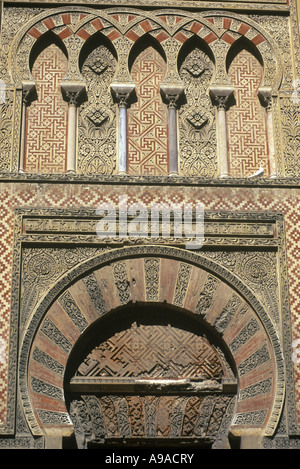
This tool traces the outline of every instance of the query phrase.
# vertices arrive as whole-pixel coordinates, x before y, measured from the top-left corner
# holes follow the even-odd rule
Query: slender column
[[[217,101],[217,114],[218,140],[219,156],[220,174],[220,178],[229,178],[228,152],[228,141],[227,134],[226,111],[226,105],[227,97],[220,97]]]
[[[27,113],[27,108],[30,104],[32,100],[33,96],[33,92],[35,89],[35,84],[32,82],[23,83],[22,94],[22,106],[21,125],[20,146],[19,163],[19,167],[18,169],[20,173],[25,173],[25,168],[26,139]]]
[[[66,173],[76,173],[77,153],[77,109],[80,97],[85,88],[85,85],[81,83],[77,83],[66,83],[62,84],[62,89],[68,102],[68,127],[67,150],[67,154]]]
[[[21,127],[21,131],[20,148],[19,169],[19,173],[24,173],[25,161],[25,154],[26,128],[26,123],[27,105],[25,97],[23,91],[22,104],[22,115],[21,120],[22,118]]]
[[[270,176],[270,178],[276,178],[277,176],[277,172],[275,154],[274,136],[273,121],[272,102],[270,97],[267,102],[266,112],[267,114],[266,122],[267,128],[268,146],[269,154]]]
[[[272,178],[276,178],[277,174],[276,166],[275,153],[274,139],[273,120],[273,115],[272,110],[271,101],[270,101],[267,107],[267,129],[268,141],[269,155],[270,173],[270,177]]]
[[[76,136],[77,120],[77,106],[76,102],[77,98],[77,94],[75,94],[70,97],[68,109],[68,130],[67,153],[67,162],[66,173],[76,173],[76,154],[77,140]]]
[[[161,85],[161,92],[163,93],[165,100],[168,104],[168,131],[169,153],[169,176],[179,176],[178,151],[178,143],[177,120],[177,110],[178,102],[180,98],[184,91],[183,86],[179,85]]]
[[[228,151],[228,139],[227,130],[226,113],[229,102],[233,94],[234,89],[230,86],[226,85],[220,85],[216,86],[210,86],[210,92],[216,104],[217,108],[217,124],[218,146],[218,156],[220,171],[220,178],[229,178]]]
[[[126,98],[120,98],[119,107],[119,127],[118,150],[118,162],[119,160],[118,169],[118,174],[127,174],[127,111]]]
[[[118,174],[123,175],[127,175],[127,111],[128,103],[129,99],[135,88],[135,85],[131,83],[123,83],[118,84],[112,84],[111,89],[116,101],[118,102],[119,111],[118,128]]]
[[[168,134],[169,140],[169,175],[174,176],[178,175],[178,146],[177,123],[177,112],[176,99],[170,98],[168,107],[169,111],[169,136]]]
[[[258,94],[262,101],[262,103],[266,108],[266,118],[267,136],[268,142],[269,160],[270,174],[270,178],[276,178],[277,174],[276,161],[275,154],[274,133],[273,122],[272,99],[271,88],[265,87],[261,87],[258,92]]]

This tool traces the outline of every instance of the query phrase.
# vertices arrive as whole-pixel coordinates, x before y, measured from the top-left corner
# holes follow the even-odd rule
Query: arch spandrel
[[[24,355],[28,357],[20,366],[21,397],[27,420],[34,434],[41,434],[55,424],[63,431],[72,430],[72,423],[65,406],[63,380],[66,365],[71,352],[84,332],[110,314],[130,305],[165,305],[185,314],[200,324],[204,324],[223,345],[235,368],[239,393],[230,431],[242,433],[246,425],[265,435],[272,435],[280,417],[284,394],[283,368],[279,342],[271,321],[251,292],[232,275],[212,262],[193,254],[170,248],[132,248],[116,250],[112,253],[107,253],[83,264],[65,277],[44,299],[34,313],[25,334],[22,347]],[[266,378],[261,379],[261,370]],[[39,376],[45,377],[39,382]]]

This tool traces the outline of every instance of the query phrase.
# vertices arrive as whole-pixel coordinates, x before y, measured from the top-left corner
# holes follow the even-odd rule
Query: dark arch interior
[[[97,32],[86,41],[83,46],[80,52],[79,63],[79,69],[81,70],[84,63],[84,62],[88,56],[93,50],[102,45],[106,47],[112,54],[115,59],[117,60],[117,53],[112,43],[109,39],[99,32]]]
[[[210,60],[212,67],[214,67],[215,63],[214,56],[211,49],[203,39],[196,35],[194,35],[184,43],[178,55],[177,66],[178,71],[180,74],[182,66],[185,60],[189,55],[189,54],[198,49],[204,53]],[[178,105],[182,105],[187,104],[186,94],[184,92],[179,99]]]
[[[263,60],[261,54],[256,46],[248,39],[244,37],[242,37],[236,41],[235,42],[230,48],[226,58],[226,69],[228,73],[228,71],[232,62],[235,58],[242,50],[246,50],[254,56],[259,62],[262,67],[263,67]]]
[[[71,352],[66,368],[65,379],[65,400],[68,411],[75,420],[74,426],[75,430],[72,441],[74,447],[81,442],[83,437],[89,438],[90,432],[85,430],[85,412],[84,408],[87,397],[86,392],[91,393],[91,399],[105,399],[100,402],[108,402],[114,397],[110,394],[119,396],[119,399],[129,399],[128,406],[131,399],[143,400],[143,393],[134,390],[128,391],[114,391],[112,387],[107,395],[102,391],[90,390],[91,382],[88,375],[88,387],[87,391],[71,390],[70,382],[82,360],[97,347],[118,332],[129,330],[134,322],[139,326],[172,326],[178,333],[178,329],[199,336],[207,342],[211,350],[215,349],[217,354],[222,360],[222,365],[226,370],[230,369],[231,379],[236,380],[236,372],[232,358],[222,339],[213,329],[198,318],[194,318],[191,313],[165,304],[147,304],[128,304],[109,313],[95,322],[83,333]],[[133,434],[131,437],[126,437],[114,436],[97,439],[86,440],[87,449],[103,449],[123,446],[136,447],[158,448],[162,446],[166,448],[175,448],[180,444],[187,448],[211,448],[214,443],[214,437],[202,436],[196,439],[184,436],[175,438],[158,435],[154,437]],[[166,399],[174,403],[174,399],[179,404],[182,391],[178,389],[170,393],[164,391],[158,395],[158,399]],[[149,394],[150,401],[157,391],[150,388],[146,392],[145,400]],[[97,410],[91,418],[102,419]],[[80,421],[80,430],[76,430],[76,421],[79,417]],[[197,395],[193,399],[207,399],[207,394],[201,397]],[[212,398],[222,399],[212,391]],[[110,343],[113,355],[115,354],[114,344]],[[147,356],[142,348],[143,356],[147,362]],[[111,419],[116,419],[118,414],[112,414]],[[169,425],[168,420],[164,421],[163,425]],[[230,399],[232,399],[235,392],[233,390]],[[171,347],[175,346],[171,338]],[[97,381],[101,383],[101,374]],[[140,416],[142,422],[145,417]],[[120,383],[119,378],[115,383]]]
[[[128,60],[129,71],[131,71],[134,62],[139,55],[145,50],[149,47],[152,47],[161,55],[165,62],[167,61],[165,53],[163,49],[157,40],[153,38],[150,34],[146,34],[137,40],[137,41],[133,46],[130,52]]]
[[[44,50],[48,47],[53,44],[57,46],[64,54],[67,58],[68,56],[67,50],[62,40],[55,34],[51,31],[49,31],[43,35],[37,40],[32,48],[29,59],[29,64],[31,72],[33,67],[33,66],[36,60],[43,50]]]
[[[185,42],[180,51],[178,55],[178,63],[177,61],[178,70],[180,70],[180,68],[187,55],[195,49],[197,48],[203,51],[210,59],[213,64],[215,63],[214,57],[212,52],[210,48],[204,40],[199,37],[195,35],[196,36],[193,36]]]

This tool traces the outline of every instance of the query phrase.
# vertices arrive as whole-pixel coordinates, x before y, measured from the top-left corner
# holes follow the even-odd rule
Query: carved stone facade
[[[0,286],[0,448],[118,448],[138,446],[212,448],[300,448],[300,425],[299,212],[299,21],[296,1],[228,3],[166,0],[162,2],[132,0],[129,4],[89,1],[18,2],[1,2],[0,71]],[[204,208],[202,248],[190,247],[191,232],[179,235],[177,213],[188,206],[192,229],[197,221],[197,202]],[[153,206],[172,207],[169,224],[159,217],[154,236],[148,214]],[[124,228],[124,209],[118,205],[126,197],[129,221],[144,230],[141,236]],[[103,214],[114,206],[117,210],[107,220]],[[143,206],[147,214],[134,218]],[[105,236],[98,234],[104,222]]]

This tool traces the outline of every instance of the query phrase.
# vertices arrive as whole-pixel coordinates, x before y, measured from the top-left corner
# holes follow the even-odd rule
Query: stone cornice
[[[212,178],[192,177],[178,176],[174,177],[170,176],[152,176],[114,175],[102,175],[62,174],[40,174],[18,173],[0,173],[0,183],[23,183],[76,184],[91,184],[114,185],[134,185],[169,186],[182,187],[187,186],[224,187],[281,188],[300,188],[300,178],[295,178],[282,177],[276,178]]]
[[[22,2],[18,0],[11,0],[8,2],[2,2],[4,6],[13,5],[24,7],[24,4],[29,4],[40,5],[44,7],[67,6],[85,6],[101,8],[109,6],[111,7],[115,6],[151,8],[159,9],[162,8],[185,8],[193,10],[216,9],[238,10],[243,11],[247,10],[264,11],[279,13],[288,12],[290,11],[290,6],[285,0],[269,1],[262,1],[248,0],[247,2],[226,0],[220,2],[216,1],[212,6],[212,2],[193,0],[185,0],[181,1],[175,0],[131,0],[123,4],[118,0],[102,0],[100,5],[98,0],[71,0],[67,2],[64,0],[44,0],[42,3],[34,0],[26,0]]]

